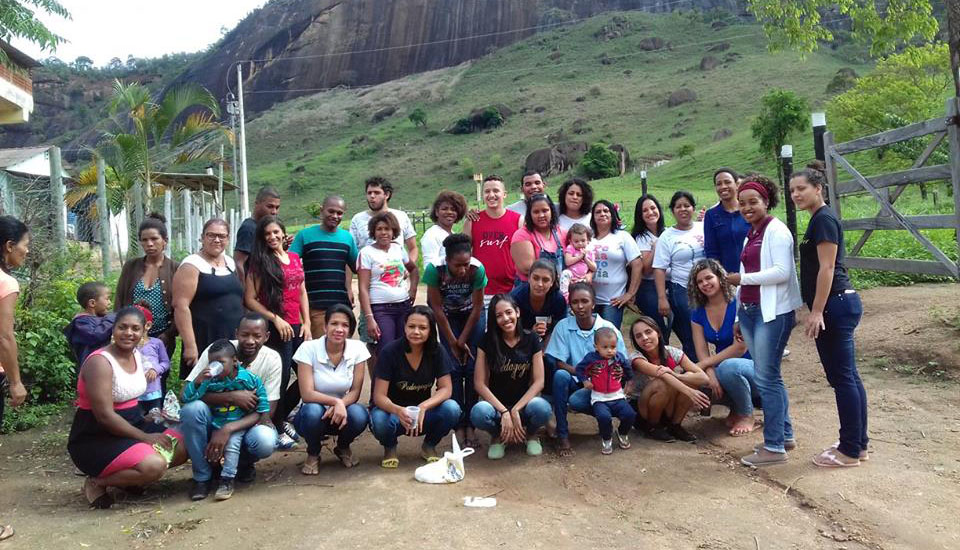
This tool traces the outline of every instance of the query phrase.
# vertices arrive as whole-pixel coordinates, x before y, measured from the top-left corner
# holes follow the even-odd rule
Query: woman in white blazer
[[[789,415],[788,396],[781,374],[781,358],[795,323],[795,311],[802,303],[793,252],[794,242],[791,233],[784,223],[767,213],[778,204],[778,188],[772,180],[760,175],[751,175],[739,185],[738,196],[741,215],[751,224],[742,252],[740,274],[730,274],[731,282],[740,285],[738,296],[738,325],[755,365],[756,381],[764,413],[764,443],[755,447],[754,453],[740,459],[745,465],[762,466],[787,462],[786,451],[795,448],[796,443]]]

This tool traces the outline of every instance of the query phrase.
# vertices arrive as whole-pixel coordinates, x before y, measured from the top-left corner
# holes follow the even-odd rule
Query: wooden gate
[[[960,98],[952,98],[946,102],[946,116],[932,119],[834,145],[832,133],[828,132],[824,135],[825,163],[831,204],[840,218],[845,231],[862,230],[863,234],[847,255],[846,264],[850,268],[943,276],[960,279],[960,267],[922,233],[919,229],[954,229],[956,242],[960,253],[960,155]],[[885,146],[927,135],[934,135],[932,140],[910,169],[866,178],[853,167],[844,155]],[[948,179],[952,183],[954,214],[906,216],[897,211],[894,204],[908,185],[928,182]],[[880,230],[906,230],[932,254],[934,260],[864,257],[860,253],[873,232]],[[840,197],[869,193],[878,203],[880,210],[875,218],[843,219]],[[924,165],[944,139],[949,140],[949,163],[931,166]],[[838,181],[838,167],[849,174],[853,180]]]

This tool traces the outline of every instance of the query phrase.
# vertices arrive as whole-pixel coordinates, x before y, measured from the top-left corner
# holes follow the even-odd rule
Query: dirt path
[[[858,351],[871,404],[872,459],[862,467],[844,471],[820,471],[809,462],[812,455],[836,439],[835,403],[810,342],[795,331],[784,367],[800,446],[786,466],[755,472],[736,463],[759,438],[728,438],[721,429],[722,407],[714,407],[715,419],[693,417],[687,422],[702,437],[698,445],[658,443],[635,437],[633,449],[601,457],[594,420],[578,415],[571,416],[576,458],[563,462],[551,454],[531,460],[512,448],[503,462],[492,464],[481,455],[467,459],[467,480],[454,486],[424,486],[412,480],[417,447],[414,441],[401,441],[401,469],[388,473],[377,466],[380,451],[369,432],[361,437],[354,451],[364,462],[352,472],[339,468],[325,452],[320,476],[307,479],[296,472],[304,452],[280,453],[260,465],[258,483],[240,489],[231,501],[191,503],[186,498],[190,470],[181,467],[144,496],[102,512],[88,511],[79,492],[80,481],[65,454],[66,427],[3,437],[0,453],[0,521],[14,524],[19,533],[0,548],[286,548],[472,548],[515,547],[538,548],[647,547],[717,549],[960,549],[960,410],[958,406],[959,337],[933,318],[934,309],[960,305],[958,285],[875,289],[863,293],[867,315],[858,334]],[[500,502],[494,510],[465,509],[460,498],[494,494]]]

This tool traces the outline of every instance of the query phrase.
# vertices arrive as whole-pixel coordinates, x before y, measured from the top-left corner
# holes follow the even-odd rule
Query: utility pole
[[[235,199],[238,207],[240,203],[237,159],[237,139],[236,114],[238,109],[235,97],[232,93],[227,95],[227,110],[230,116],[230,124],[233,137],[232,144],[232,179],[235,188],[234,191]]]
[[[101,229],[100,233],[102,264],[102,273],[105,278],[109,275],[111,262],[111,236],[110,219],[107,202],[105,178],[105,160],[98,155],[96,160],[97,172],[97,204],[98,216]]]
[[[53,146],[48,150],[50,170],[50,188],[51,204],[54,216],[54,227],[56,248],[59,252],[63,252],[66,247],[66,216],[64,198],[64,191],[62,179],[62,170],[61,153],[59,147]]]
[[[218,160],[218,193],[216,199],[217,209],[216,213],[217,217],[220,217],[224,211],[223,181],[223,173],[224,147],[221,142],[220,149],[220,154]]]
[[[241,200],[240,208],[241,210],[241,217],[245,219],[250,216],[249,203],[249,194],[247,178],[247,160],[246,156],[244,108],[243,89],[243,80],[242,65],[238,62],[237,67],[238,99],[239,136],[240,172]]]
[[[796,207],[789,192],[789,182],[793,172],[793,149],[792,145],[783,145],[781,151],[781,164],[784,181],[784,188],[783,192],[786,206],[787,225],[793,237],[794,245],[794,254],[795,260],[799,258],[799,253],[797,237],[797,224]]]

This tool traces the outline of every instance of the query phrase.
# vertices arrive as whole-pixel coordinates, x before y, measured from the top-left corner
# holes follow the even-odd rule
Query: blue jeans
[[[635,422],[638,413],[629,405],[625,399],[617,399],[612,401],[600,401],[593,403],[592,408],[598,424],[601,438],[606,441],[612,439],[613,430],[612,419],[615,415],[620,421],[618,431],[622,435],[626,435]]]
[[[424,445],[434,447],[457,425],[461,414],[460,406],[452,399],[448,399],[439,405],[429,410],[425,414],[423,425]],[[370,420],[371,430],[378,441],[384,448],[391,449],[397,447],[398,436],[405,434],[405,430],[398,417],[373,406],[370,411]]]
[[[451,374],[453,386],[452,398],[460,405],[462,413],[456,428],[464,428],[471,424],[469,412],[478,399],[473,382],[473,378],[475,366],[475,359],[468,358],[467,363],[462,365],[456,360],[452,352],[449,342],[441,334],[440,342],[450,355],[454,362]],[[471,334],[468,339],[468,343],[475,358],[477,348],[484,334],[485,321],[486,315],[482,313],[473,328]],[[469,316],[469,312],[462,314],[453,314],[446,316],[455,337],[459,338],[462,333],[467,320]]]
[[[641,283],[635,298],[635,302],[642,314],[652,318],[656,320],[665,341],[669,341],[672,319],[672,315],[665,318],[659,314],[658,307],[658,296],[654,280],[648,279],[644,279]]]
[[[201,482],[210,481],[212,477],[212,468],[206,459],[205,452],[210,436],[213,431],[212,414],[208,405],[202,401],[198,400],[185,404],[181,409],[180,415],[181,419],[180,430],[184,437],[184,443],[191,461],[194,480]],[[234,464],[233,473],[235,477],[237,465],[248,466],[261,459],[267,458],[273,453],[278,435],[272,426],[257,424],[243,432],[238,453],[238,461]],[[222,475],[228,478],[227,472],[225,464]]]
[[[731,358],[723,361],[715,367],[715,375],[724,393],[725,399],[731,403],[730,407],[735,414],[743,416],[749,416],[753,414],[754,402],[759,402],[760,398],[755,378],[755,367],[752,359],[738,358]]]
[[[572,374],[564,369],[557,367],[553,377],[552,394],[544,397],[552,403],[557,426],[556,431],[556,437],[561,439],[569,437],[569,428],[567,418],[568,407],[576,412],[593,415],[593,411],[590,401],[590,390],[582,389],[582,383],[575,380]]]
[[[698,360],[693,338],[688,298],[687,287],[671,282],[668,287],[668,298],[673,316],[672,329],[681,342],[684,354],[695,364]]]
[[[763,322],[760,305],[740,305],[738,314],[741,331],[754,363],[756,385],[759,392],[764,412],[764,448],[770,452],[785,453],[784,441],[794,439],[793,427],[789,415],[789,402],[787,392],[781,374],[781,363],[783,351],[786,346],[795,323],[795,315],[793,311],[779,315],[771,322]]]
[[[350,404],[346,408],[347,420],[345,425],[341,428],[331,425],[330,419],[322,419],[328,407],[317,403],[303,403],[294,421],[298,433],[305,438],[307,446],[307,454],[313,456],[319,456],[323,440],[329,435],[338,434],[337,447],[346,450],[350,445],[365,429],[369,421],[369,415],[365,407],[357,403]]]
[[[860,452],[867,448],[869,439],[867,433],[867,397],[855,363],[854,332],[862,316],[863,310],[859,295],[852,292],[831,295],[828,299],[824,311],[824,324],[826,328],[820,332],[815,342],[828,382],[834,388],[840,423],[839,438],[840,442],[839,451],[850,457],[858,457]]]
[[[608,321],[612,324],[619,330],[621,328],[623,316],[623,308],[615,306],[611,304],[596,304],[594,310],[594,312],[604,319]]]
[[[528,436],[532,436],[535,432],[547,423],[551,414],[551,406],[543,397],[533,397],[520,412],[520,417]],[[491,404],[485,401],[479,401],[471,410],[470,415],[473,426],[478,429],[488,432],[494,437],[500,437],[501,416]]]

